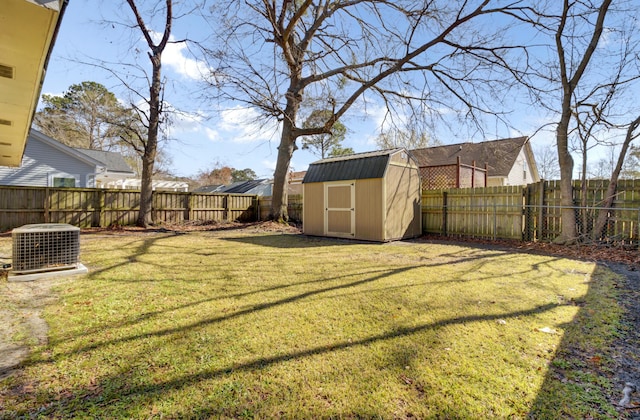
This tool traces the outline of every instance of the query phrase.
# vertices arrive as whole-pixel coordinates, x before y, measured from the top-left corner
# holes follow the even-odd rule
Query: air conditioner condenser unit
[[[78,262],[80,247],[80,228],[67,224],[30,224],[12,230],[13,249],[12,264],[12,274],[21,275],[25,274],[55,271],[71,270],[83,268],[86,273],[86,268]]]

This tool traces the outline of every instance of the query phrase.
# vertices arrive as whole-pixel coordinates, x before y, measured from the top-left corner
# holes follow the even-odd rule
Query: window
[[[50,172],[48,175],[47,186],[61,188],[77,188],[83,186],[80,180],[80,175],[67,173],[63,172]]]
[[[75,178],[53,177],[53,182],[52,180],[53,187],[72,188],[76,186],[76,180]]]

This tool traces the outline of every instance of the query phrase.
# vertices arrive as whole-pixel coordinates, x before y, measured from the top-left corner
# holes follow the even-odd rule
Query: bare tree
[[[573,177],[574,163],[570,147],[570,138],[579,100],[580,87],[591,82],[587,68],[593,69],[592,61],[605,27],[605,22],[612,0],[592,1],[584,1],[562,0],[562,2],[536,2],[531,8],[523,9],[523,13],[517,17],[531,24],[544,37],[552,38],[549,47],[552,58],[539,64],[539,72],[540,80],[528,84],[535,99],[544,107],[557,116],[555,137],[560,172],[562,233],[554,240],[558,243],[570,243],[576,241],[577,235],[573,193]]]
[[[554,145],[548,145],[546,146],[539,146],[534,149],[535,158],[540,178],[546,180],[553,180],[558,178],[560,174],[560,169],[558,163],[557,151]]]
[[[563,0],[562,12],[560,17],[555,35],[555,40],[562,90],[562,94],[560,118],[556,130],[556,138],[560,171],[561,203],[563,207],[561,211],[562,231],[555,243],[570,243],[576,240],[577,236],[573,197],[573,170],[574,162],[569,149],[569,131],[572,115],[572,108],[575,91],[585,73],[598,44],[603,31],[605,18],[612,0],[603,0],[599,7],[594,9],[595,19],[586,48],[577,61],[573,61],[575,44],[568,55],[565,48],[567,41],[566,29],[571,20],[581,18],[577,15],[572,15],[572,8],[578,6],[569,0]],[[573,31],[568,32],[573,36]]]
[[[623,168],[624,162],[632,141],[640,136],[640,116],[638,116],[627,127],[625,138],[614,169],[609,182],[602,207],[605,208],[610,208],[613,202],[617,188],[618,180]],[[608,211],[603,210],[599,212],[593,232],[593,239],[598,239],[602,233],[606,224],[608,217]]]
[[[165,0],[165,15],[164,26],[160,40],[156,42],[154,38],[154,31],[146,25],[135,0],[125,0],[135,16],[136,23],[150,50],[148,54],[152,68],[151,77],[149,81],[149,97],[144,99],[149,111],[138,108],[138,113],[147,130],[146,139],[140,138],[143,145],[140,212],[136,222],[138,226],[145,227],[151,223],[152,195],[152,177],[157,153],[159,128],[162,115],[164,111],[163,106],[164,102],[163,93],[162,70],[162,54],[170,38],[173,19],[172,6],[172,0]]]
[[[628,23],[629,13],[637,13],[637,5],[633,2],[624,0],[616,1],[614,7],[612,0],[586,1],[563,0],[562,2],[540,2],[523,15],[542,35],[554,39],[549,47],[554,57],[539,66],[542,81],[528,84],[536,87],[535,96],[543,106],[557,116],[556,131],[556,144],[560,169],[562,232],[554,241],[558,243],[570,243],[589,233],[586,223],[582,223],[583,230],[578,231],[574,207],[572,143],[581,157],[582,179],[586,181],[588,170],[588,154],[597,145],[615,146],[618,133],[629,128],[628,114],[637,115],[637,108],[629,85],[638,80],[637,63],[638,31],[634,22]],[[585,181],[583,182],[582,205],[586,204],[587,194]],[[623,162],[626,149],[622,146],[619,158]],[[613,170],[612,180],[619,175]]]
[[[376,144],[380,150],[402,147],[408,150],[424,148],[438,145],[440,142],[434,141],[426,132],[418,132],[411,128],[405,130],[395,127],[381,132],[376,139]]]
[[[263,116],[278,119],[282,126],[275,172],[271,217],[277,220],[286,220],[286,181],[290,163],[298,137],[327,133],[353,106],[364,112],[374,96],[391,112],[409,107],[420,117],[442,118],[441,109],[454,110],[461,120],[481,128],[483,116],[500,117],[495,101],[507,93],[506,87],[518,73],[514,68],[527,65],[526,50],[502,41],[510,15],[517,12],[522,1],[475,0],[455,3],[443,0],[419,2],[404,0],[302,0],[246,0],[227,2],[223,5],[213,6],[210,21],[218,20],[220,30],[215,39],[222,45],[208,50],[211,67],[217,69],[210,76],[210,83],[220,89],[222,99],[240,101],[261,111]],[[324,121],[313,127],[303,127],[300,122],[308,111],[303,106],[312,102],[315,109],[331,109]],[[517,59],[508,63],[507,54],[518,51]],[[503,89],[495,89],[499,83]]]

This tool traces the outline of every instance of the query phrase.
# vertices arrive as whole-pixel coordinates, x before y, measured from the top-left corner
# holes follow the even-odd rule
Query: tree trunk
[[[616,166],[613,172],[602,204],[602,208],[598,214],[595,226],[592,235],[592,239],[596,240],[601,238],[608,219],[608,211],[606,210],[612,206],[617,188],[619,175],[621,173],[625,158],[631,142],[635,137],[634,132],[640,125],[640,115],[629,126],[621,150],[618,156]]]
[[[148,135],[143,157],[143,163],[141,185],[140,210],[136,224],[140,227],[146,227],[153,223],[152,216],[152,207],[153,195],[152,178],[157,149],[159,124],[161,109],[160,93],[162,88],[161,81],[161,52],[156,51],[153,55],[150,55],[153,68],[149,102],[149,120]]]
[[[555,35],[561,81],[563,91],[561,117],[556,131],[557,139],[558,158],[561,175],[560,183],[561,191],[561,234],[555,239],[553,243],[566,244],[575,243],[577,239],[575,210],[574,206],[572,181],[573,173],[573,159],[569,150],[568,140],[569,126],[572,116],[572,97],[581,79],[584,74],[596,48],[603,30],[605,17],[612,0],[604,0],[598,8],[597,18],[595,23],[593,33],[584,53],[579,62],[572,77],[568,74],[567,57],[563,43],[563,35],[570,11],[574,4],[568,0],[563,0],[563,10],[559,25]]]
[[[554,243],[567,244],[575,242],[577,238],[575,213],[573,195],[573,159],[568,148],[568,129],[570,117],[570,112],[564,112],[557,128],[557,141],[558,157],[560,169],[561,208],[561,233],[554,241]]]
[[[297,149],[296,140],[298,136],[296,130],[296,123],[299,109],[302,102],[303,94],[304,89],[300,82],[301,78],[301,66],[292,66],[290,70],[292,75],[290,85],[286,95],[287,101],[284,113],[283,125],[280,144],[278,148],[278,155],[274,177],[274,181],[270,214],[270,219],[279,222],[284,222],[288,221],[288,213],[287,209],[288,201],[287,187],[288,181],[288,174],[293,153]]]
[[[293,153],[296,149],[295,139],[292,123],[287,118],[283,124],[283,129],[280,144],[278,148],[278,155],[276,167],[274,174],[274,182],[272,196],[272,202],[270,214],[270,219],[280,222],[288,221],[288,215],[287,206],[288,202],[287,185],[287,181],[290,163]]]
[[[143,167],[142,169],[141,184],[140,209],[136,223],[137,226],[142,227],[146,227],[153,223],[152,214],[153,191],[152,178],[154,162],[154,158],[150,157],[149,153],[145,151],[142,161],[143,161]]]

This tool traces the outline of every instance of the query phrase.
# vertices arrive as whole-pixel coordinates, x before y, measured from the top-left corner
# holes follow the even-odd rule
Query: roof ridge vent
[[[12,79],[14,78],[14,69],[13,67],[2,64],[0,64],[0,77],[2,77]]]

